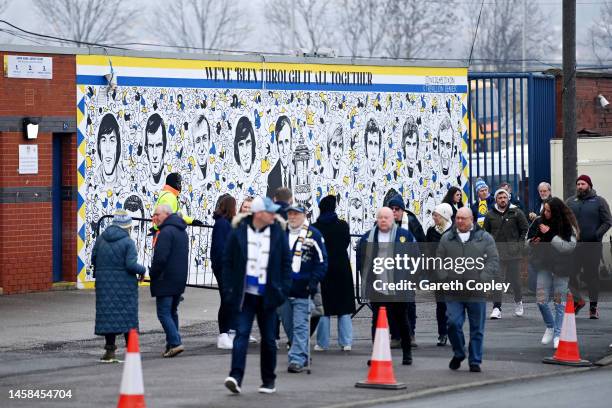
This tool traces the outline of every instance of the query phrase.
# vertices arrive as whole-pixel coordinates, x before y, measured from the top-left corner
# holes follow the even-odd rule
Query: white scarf
[[[249,226],[247,228],[247,281],[246,293],[257,295],[262,295],[265,289],[267,278],[267,270],[270,248],[270,229],[269,227],[259,233]]]
[[[299,273],[301,268],[302,249],[305,238],[306,238],[309,226],[309,223],[306,219],[303,224],[300,228],[296,244],[295,243],[295,248],[292,261],[292,272],[295,274]]]

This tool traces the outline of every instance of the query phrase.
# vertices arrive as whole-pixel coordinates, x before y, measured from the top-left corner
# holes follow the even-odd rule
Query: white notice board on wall
[[[19,145],[19,174],[38,174],[38,145]]]
[[[47,79],[52,80],[52,57],[29,56],[19,55],[4,55],[4,72],[6,77],[13,78]]]

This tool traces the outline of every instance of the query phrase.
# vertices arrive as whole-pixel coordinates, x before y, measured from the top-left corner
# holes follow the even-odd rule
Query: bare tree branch
[[[361,55],[359,51],[363,48],[367,56],[371,57],[378,53],[382,45],[389,30],[389,21],[392,15],[393,9],[392,10],[393,2],[389,0],[344,0],[340,17],[342,30],[344,33],[345,43],[348,49],[349,53],[353,56]]]
[[[503,71],[520,69],[522,56],[523,4],[523,0],[487,0],[484,5],[474,49],[473,59],[485,60],[478,67],[487,70],[499,70]],[[525,59],[540,59],[560,48],[560,38],[556,38],[547,19],[536,2],[527,1],[525,12]],[[472,39],[478,14],[473,11],[480,9],[480,0],[465,4],[465,13],[471,18],[468,18]]]
[[[326,0],[267,0],[265,4],[267,24],[271,27],[270,38],[279,51],[286,52],[291,48],[292,36],[295,36],[295,47],[316,51],[322,47],[330,47],[334,48],[335,44],[333,35],[334,21],[331,17],[334,13],[333,8],[333,2]],[[294,31],[291,26],[292,10],[295,16]]]
[[[51,29],[52,33],[58,36],[81,42],[112,44],[118,42],[125,42],[129,37],[130,30],[133,26],[134,8],[127,2],[120,0],[33,0],[34,8]]]
[[[612,57],[612,2],[609,1],[602,4],[599,15],[595,20],[589,29],[589,34],[592,51],[600,64],[604,64],[604,61],[609,61]]]
[[[230,0],[175,0],[168,3],[162,2],[155,11],[158,27],[167,40],[163,42],[174,44],[178,50],[195,51],[187,47],[209,49],[230,49],[235,48],[248,32],[249,28],[242,16],[237,2]]]
[[[455,6],[452,0],[445,2],[432,2],[417,0],[390,0],[388,7],[391,18],[386,23],[389,27],[385,46],[388,56],[395,58],[414,58],[423,55],[424,51],[428,50],[428,57],[433,52],[444,53],[443,48],[449,48],[452,41],[453,28],[456,24]]]

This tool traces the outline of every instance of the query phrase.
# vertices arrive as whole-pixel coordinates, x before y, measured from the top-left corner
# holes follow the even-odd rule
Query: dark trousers
[[[114,350],[116,349],[116,336],[122,334],[122,333],[113,333],[109,334],[104,334],[105,340],[105,349]],[[123,333],[124,337],[126,346],[127,346],[128,342],[128,333]]]
[[[570,275],[569,287],[576,301],[582,299],[580,292],[580,287],[579,278],[586,283],[588,290],[590,303],[592,307],[597,306],[600,282],[599,279],[599,268],[602,250],[602,244],[597,242],[590,242],[586,243],[579,243],[574,253],[574,273]]]
[[[447,305],[448,329],[448,338],[451,343],[455,357],[463,360],[465,357],[465,340],[463,330],[466,314],[469,320],[470,339],[468,348],[469,352],[469,364],[481,364],[483,355],[484,331],[486,316],[486,302],[468,301],[464,302],[456,301],[449,301]]]
[[[406,302],[406,316],[408,320],[410,327],[410,335],[413,336],[415,335],[416,319],[417,319],[416,312],[416,302]],[[391,334],[391,338],[395,340],[400,339],[400,334],[398,325],[391,316],[388,316],[390,333]]]
[[[504,282],[510,283],[512,289],[515,303],[522,300],[522,294],[520,276],[520,260],[504,260],[500,262],[500,268],[501,276],[504,277]],[[501,309],[503,292],[497,290],[494,294],[494,302],[493,307],[497,307]]]
[[[446,302],[444,301],[444,297],[443,292],[435,291],[436,309],[436,316],[438,331],[438,336],[444,336],[448,335],[447,322],[447,317],[446,313],[447,311]]]
[[[223,299],[223,284],[221,278],[221,273],[213,270],[213,273],[216,279],[218,285],[220,298],[220,304],[218,312],[218,318],[219,334],[226,333],[233,329],[234,329],[232,321],[232,314],[230,310],[226,304]]]
[[[408,303],[404,302],[397,302],[375,303],[371,303],[373,313],[371,333],[372,337],[372,341],[374,341],[376,330],[376,324],[378,317],[380,307],[385,306],[387,312],[388,320],[393,320],[397,326],[400,336],[403,353],[405,357],[411,356],[411,341],[410,337],[411,335],[410,324],[407,317],[407,308]]]
[[[260,366],[262,382],[267,385],[274,383],[276,377],[275,373],[277,354],[275,337],[275,333],[277,318],[276,308],[264,308],[264,297],[253,295],[247,293],[244,298],[242,310],[235,315],[236,333],[233,344],[230,376],[237,380],[238,384],[241,385],[243,380],[246,363],[246,358],[250,335],[254,318],[256,317],[261,336],[260,353]]]

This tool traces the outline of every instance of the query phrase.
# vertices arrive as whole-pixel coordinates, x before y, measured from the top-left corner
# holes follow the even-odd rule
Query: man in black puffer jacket
[[[582,278],[586,283],[588,288],[590,304],[590,319],[599,319],[599,314],[597,305],[599,290],[599,267],[602,250],[602,238],[612,225],[612,219],[607,201],[596,194],[590,177],[586,175],[580,175],[576,182],[577,194],[567,199],[566,203],[575,215],[580,230],[578,247],[574,253],[575,266],[574,272],[570,277],[570,287],[575,299],[575,307],[576,315],[586,303],[580,294],[578,276],[582,271]]]
[[[188,272],[188,239],[185,221],[166,204],[156,206],[154,216],[158,219],[159,231],[155,239],[154,252],[150,272],[151,284],[150,288],[152,296],[156,298],[157,316],[166,334],[166,349],[162,357],[173,357],[181,353],[184,349],[179,332],[178,307],[185,289]]]

